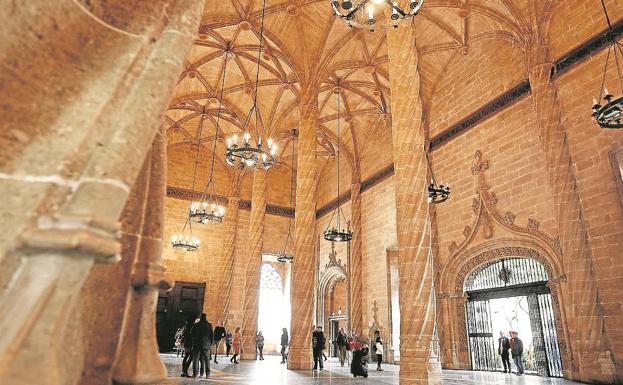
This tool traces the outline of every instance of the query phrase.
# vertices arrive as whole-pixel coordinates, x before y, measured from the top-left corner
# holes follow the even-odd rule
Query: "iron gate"
[[[467,329],[471,361],[473,370],[493,371],[502,369],[501,361],[497,352],[497,338],[493,337],[490,299],[526,296],[528,304],[528,312],[532,333],[533,349],[532,368],[541,376],[562,377],[563,373],[561,356],[559,348],[550,291],[546,284],[548,279],[547,273],[543,265],[534,260],[519,258],[511,258],[497,261],[483,266],[467,278],[465,288],[470,300],[466,304]]]

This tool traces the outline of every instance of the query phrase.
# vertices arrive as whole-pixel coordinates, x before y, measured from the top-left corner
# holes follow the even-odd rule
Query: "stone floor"
[[[210,378],[192,379],[180,378],[181,368],[181,358],[177,358],[173,355],[165,354],[161,356],[167,367],[170,378],[158,385],[218,384],[235,385],[291,385],[316,384],[339,385],[349,384],[392,385],[398,384],[398,374],[399,366],[393,365],[384,365],[385,372],[370,371],[369,379],[353,378],[347,367],[342,368],[335,359],[329,359],[325,364],[325,370],[317,374],[311,371],[288,371],[285,366],[280,364],[280,357],[274,356],[266,356],[266,361],[241,361],[241,365],[232,365],[225,356],[219,362],[218,366],[212,363]],[[461,371],[448,370],[443,372],[444,378],[444,385],[495,385],[499,384],[544,385],[572,385],[577,383],[561,379],[550,379],[533,376],[518,377],[514,375],[507,375],[500,373]]]

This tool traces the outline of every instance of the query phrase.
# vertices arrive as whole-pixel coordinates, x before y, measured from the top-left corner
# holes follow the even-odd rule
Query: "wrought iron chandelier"
[[[203,224],[217,224],[222,223],[225,213],[225,208],[219,202],[215,188],[215,183],[213,179],[217,142],[219,138],[220,130],[220,120],[223,101],[224,89],[227,70],[227,66],[230,50],[230,46],[228,42],[223,55],[224,60],[223,73],[221,85],[219,104],[216,121],[216,131],[212,151],[212,156],[209,177],[203,192],[200,202],[191,204],[190,213],[190,219],[195,222]],[[203,121],[204,117],[202,117],[198,131],[199,133],[199,142],[200,142],[203,125]],[[195,173],[198,162],[199,146],[196,154],[197,158],[195,164]],[[203,112],[205,115],[205,105]]]
[[[430,173],[431,177],[431,182],[428,186],[428,202],[431,203],[436,204],[445,202],[450,196],[450,187],[442,184],[437,184],[432,168],[430,160],[428,155],[429,149],[424,145],[424,151],[427,163],[428,169]]]
[[[336,161],[337,165],[336,169],[337,185],[337,206],[330,219],[324,232],[324,239],[328,241],[337,242],[346,242],[352,240],[353,234],[350,228],[350,222],[347,222],[342,211],[340,200],[340,118],[340,98],[341,88],[338,80],[338,85],[332,90],[337,96],[337,152]],[[335,217],[335,226],[332,227],[333,221]],[[346,229],[342,228],[344,223],[346,223]]]
[[[294,258],[294,242],[293,238],[291,234],[292,222],[292,216],[289,219],[288,231],[286,239],[284,245],[283,249],[277,253],[277,260],[280,262],[288,262],[292,263]],[[290,207],[293,207],[294,201],[294,193],[295,175],[294,171],[295,153],[295,141],[297,134],[297,130],[293,128],[292,133],[292,153],[291,168],[290,191]]]
[[[608,27],[607,36],[610,42],[604,68],[604,72],[598,98],[593,98],[593,122],[598,124],[601,128],[616,129],[623,128],[623,78],[621,72],[623,68],[622,64],[623,60],[623,44],[617,42],[606,7],[603,0],[601,1]],[[618,81],[619,92],[618,96],[611,94],[605,85],[606,75],[612,54],[614,60]]]
[[[264,22],[266,3],[264,0],[262,8],[261,24],[259,40],[255,88],[253,99],[253,104],[247,115],[243,128],[243,133],[240,144],[238,141],[238,136],[234,135],[227,139],[227,146],[225,157],[227,164],[241,169],[264,170],[272,168],[277,162],[277,148],[272,139],[263,140],[264,129],[259,108],[257,106],[257,98],[259,82],[260,63],[263,41]],[[255,124],[257,139],[253,140],[249,131],[252,114],[255,113]]]
[[[400,23],[417,15],[423,6],[424,0],[331,0],[331,3],[334,15],[339,18],[350,27],[355,27],[372,31],[378,28],[397,28]]]
[[[176,249],[188,251],[196,251],[199,247],[200,242],[197,238],[193,236],[192,231],[192,222],[189,216],[185,223],[181,232],[174,234],[171,238],[171,243],[173,248]],[[189,232],[190,233],[186,234],[186,230],[187,226],[189,228]]]

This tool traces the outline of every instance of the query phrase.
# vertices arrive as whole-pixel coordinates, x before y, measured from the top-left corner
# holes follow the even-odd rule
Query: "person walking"
[[[217,357],[221,341],[225,337],[226,331],[224,327],[223,320],[219,321],[218,325],[214,330],[214,347],[215,345],[214,354],[214,363],[218,365],[217,358]]]
[[[181,377],[189,377],[188,370],[193,360],[192,343],[192,336],[191,334],[192,328],[195,323],[196,316],[194,315],[189,316],[182,332],[182,337],[181,342],[184,349],[184,352],[182,364],[182,370]]]
[[[239,364],[238,356],[242,354],[241,353],[242,338],[241,331],[240,327],[238,326],[235,330],[233,340],[233,355],[229,362],[231,362],[235,364]]]
[[[518,337],[518,333],[515,331],[511,332],[510,348],[512,357],[517,368],[517,372],[516,375],[520,376],[524,374],[523,357],[523,344],[522,340]]]
[[[261,331],[258,331],[258,333],[256,337],[256,346],[259,353],[259,360],[264,360],[263,354],[264,342],[264,337]]]
[[[323,351],[325,347],[326,340],[324,334],[322,330],[322,326],[318,326],[312,336],[312,342],[314,361],[314,366],[313,370],[323,370]]]
[[[197,377],[198,369],[200,378],[205,372],[206,378],[210,373],[210,358],[209,356],[211,347],[213,343],[213,331],[212,324],[207,321],[207,315],[202,312],[199,322],[194,325],[192,329],[193,353],[193,377]]]
[[[227,330],[225,335],[226,353],[226,357],[229,357],[232,346],[233,336],[230,330]]]
[[[336,344],[338,348],[340,365],[343,367],[345,362],[346,356],[346,351],[348,343],[347,338],[346,336],[343,328],[340,328],[336,338]]]
[[[281,364],[285,364],[287,361],[287,355],[286,351],[289,344],[289,338],[288,333],[286,328],[282,328],[281,343],[281,353],[282,359]]]
[[[502,331],[500,331],[500,336],[498,340],[498,353],[501,357],[504,369],[504,373],[511,373],[511,365],[509,357],[510,343],[509,339],[506,337]]]
[[[375,352],[377,359],[377,371],[383,371],[381,365],[383,357],[384,350],[383,346],[383,342],[379,331],[376,331],[375,334],[376,334],[375,347]]]

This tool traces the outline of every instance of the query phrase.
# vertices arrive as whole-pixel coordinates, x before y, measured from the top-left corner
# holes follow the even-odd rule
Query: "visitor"
[[[282,359],[281,364],[285,364],[287,361],[287,348],[289,344],[289,338],[288,333],[286,328],[282,328],[281,343],[281,353]]]
[[[374,348],[375,353],[377,358],[377,371],[383,371],[382,367],[381,367],[383,356],[383,343],[382,339],[380,335],[380,331],[377,330],[375,333],[376,337]]]
[[[363,376],[361,377],[368,378],[368,369],[366,360],[369,352],[367,345],[361,345],[359,343],[351,345],[357,348],[352,351],[351,372],[354,377]]]
[[[210,351],[213,341],[213,329],[211,324],[207,320],[207,315],[203,312],[200,317],[200,321],[192,327],[193,355],[193,377],[197,377],[198,367],[200,365],[199,374],[200,378],[205,372],[206,378],[210,373],[210,356],[209,358]]]
[[[256,337],[256,344],[257,350],[259,353],[259,360],[264,360],[263,354],[264,342],[264,337],[261,331],[258,331],[258,333]]]
[[[221,321],[219,321],[218,325],[214,330],[214,343],[215,347],[214,352],[214,363],[218,365],[217,357],[220,344],[226,333],[222,319]]]
[[[341,365],[341,367],[343,367],[345,362],[348,342],[343,328],[340,328],[336,338],[336,344],[338,348],[339,354],[339,361]]]
[[[239,364],[239,362],[238,358],[242,351],[241,347],[242,343],[242,339],[241,330],[239,326],[235,329],[233,340],[233,355],[229,362],[231,362],[235,364]]]
[[[500,337],[498,340],[498,353],[501,357],[504,369],[504,373],[511,373],[511,365],[509,357],[510,342],[508,338],[504,334],[501,330],[500,332]]]
[[[226,353],[226,357],[229,357],[232,346],[233,337],[231,331],[229,330],[227,330],[225,335]]]
[[[182,345],[184,349],[184,352],[182,364],[182,370],[181,377],[189,377],[188,370],[193,359],[192,344],[192,337],[191,332],[196,319],[195,315],[189,316],[185,325],[183,329],[182,336]]]
[[[318,326],[315,331],[312,335],[312,341],[314,361],[314,366],[313,370],[323,370],[323,351],[325,347],[325,343],[326,341],[322,330],[322,326]]]
[[[184,350],[182,342],[182,339],[184,327],[182,326],[177,329],[174,338],[174,344],[176,352],[176,358],[180,358],[179,357],[181,354],[183,358]]]
[[[523,343],[518,336],[518,332],[514,331],[510,332],[511,337],[510,344],[510,348],[512,357],[517,368],[517,372],[516,375],[520,376],[524,374],[523,357]]]

